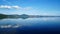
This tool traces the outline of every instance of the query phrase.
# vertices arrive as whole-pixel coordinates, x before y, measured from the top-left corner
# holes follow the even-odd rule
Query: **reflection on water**
[[[59,34],[60,30],[60,17],[41,17],[39,18],[27,18],[29,19],[25,18],[27,19],[17,18],[16,19],[14,18],[15,19],[11,18],[0,19],[0,34],[33,34],[43,33],[54,32],[52,33],[58,32]],[[5,33],[3,33],[3,32],[4,32]]]

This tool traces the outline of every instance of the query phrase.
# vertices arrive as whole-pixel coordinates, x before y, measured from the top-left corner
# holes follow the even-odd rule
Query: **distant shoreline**
[[[60,16],[48,16],[36,15],[28,15],[24,14],[20,15],[10,15],[0,14],[0,19],[9,18],[20,18],[24,19],[29,18],[35,18],[46,17],[60,17]]]

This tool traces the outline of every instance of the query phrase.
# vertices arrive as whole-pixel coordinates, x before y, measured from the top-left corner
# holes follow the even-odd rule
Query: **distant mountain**
[[[0,14],[0,19],[5,18],[9,17],[8,16],[4,14]]]
[[[29,18],[29,15],[24,14],[20,15],[10,15],[0,14],[0,19],[5,18],[23,18],[24,19]]]

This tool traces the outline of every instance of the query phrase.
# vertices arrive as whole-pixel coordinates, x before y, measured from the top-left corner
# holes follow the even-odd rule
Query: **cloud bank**
[[[25,8],[18,6],[14,6],[4,5],[0,5],[0,9],[16,9],[23,10],[27,11],[32,9],[32,7],[23,7]]]

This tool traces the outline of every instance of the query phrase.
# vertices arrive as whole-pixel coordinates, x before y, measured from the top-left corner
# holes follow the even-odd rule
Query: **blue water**
[[[4,19],[0,19],[0,34],[60,34],[60,17],[46,17],[48,18],[44,17],[46,18],[30,18],[24,19],[20,18],[16,19],[10,19],[8,18]],[[12,27],[10,28],[1,28],[1,25],[12,25]],[[14,27],[16,24],[20,26],[15,28]]]

